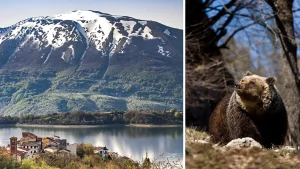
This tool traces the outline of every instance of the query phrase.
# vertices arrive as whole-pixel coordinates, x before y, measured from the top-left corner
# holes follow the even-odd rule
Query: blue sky
[[[75,10],[94,10],[115,15],[121,15],[130,16],[139,19],[151,20],[156,21],[171,27],[183,29],[183,0],[108,0],[42,0],[11,0],[7,1],[1,1],[0,14],[0,27],[6,27],[16,23],[22,20],[30,17],[39,16],[51,16],[66,13]]]
[[[273,32],[269,32],[265,27],[271,27],[274,32],[276,31],[276,24],[274,19],[264,21],[263,28],[260,24],[255,24],[235,34],[234,39],[237,46],[240,50],[239,56],[245,55],[245,56],[249,55],[251,59],[251,62],[254,66],[254,68],[259,68],[259,62],[266,70],[264,76],[275,75],[273,70],[277,70],[273,64],[275,59],[270,59],[276,57],[275,54],[280,55],[280,42],[277,36],[275,36]],[[253,23],[253,20],[247,17],[240,17],[236,16],[227,27],[227,35],[229,35],[240,27]],[[298,45],[298,50],[297,52],[299,57],[300,52],[300,48],[299,35],[300,22],[300,11],[294,13],[294,27],[296,32],[296,41]],[[256,10],[262,10],[264,14],[258,13],[253,12],[252,14],[256,14],[257,18],[263,19],[268,17],[268,15],[272,15],[272,11],[265,1],[263,5],[259,5]],[[219,7],[219,9],[223,9],[223,4],[227,4],[230,0],[216,0],[211,5],[211,7]],[[214,30],[218,29],[220,25],[222,25],[229,15],[225,16],[217,23],[213,26]],[[251,10],[243,9],[238,12],[241,14],[250,15]],[[293,8],[295,10],[300,8],[300,1],[294,1]],[[211,17],[217,14],[217,11],[209,11],[207,14]],[[229,36],[224,36],[219,43],[219,45],[223,43]],[[233,7],[230,9],[234,9]]]

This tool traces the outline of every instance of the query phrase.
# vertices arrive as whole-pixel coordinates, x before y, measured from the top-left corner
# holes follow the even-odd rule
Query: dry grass
[[[208,142],[210,141],[210,137],[207,133],[203,132],[200,132],[195,129],[197,128],[186,128],[185,138],[186,142],[196,142],[200,140],[206,141]]]
[[[287,149],[283,147],[279,149],[271,149],[249,148],[245,148],[237,149],[221,147],[208,142],[209,143],[200,143],[199,139],[210,137],[204,132],[200,132],[190,128],[186,129],[186,168],[189,169],[200,168],[207,169],[251,169],[271,169],[275,168],[282,169],[300,169],[300,153],[296,151],[292,151]]]

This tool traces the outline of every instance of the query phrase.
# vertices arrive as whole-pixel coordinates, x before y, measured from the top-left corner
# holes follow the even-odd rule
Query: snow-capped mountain
[[[55,61],[55,65],[65,63],[83,63],[85,58],[91,55],[99,57],[112,56],[118,54],[128,54],[136,46],[137,48],[142,41],[151,49],[137,49],[146,53],[156,51],[163,57],[179,57],[183,52],[173,46],[180,45],[176,41],[182,40],[182,31],[151,21],[140,20],[129,17],[121,16],[116,16],[95,11],[73,11],[68,13],[51,17],[41,17],[29,18],[9,27],[0,30],[0,66],[24,68],[34,63],[35,66],[42,65],[47,65],[48,62]],[[16,65],[17,62],[31,62],[23,66],[19,64]],[[156,43],[149,46],[150,42]],[[166,45],[169,41],[171,45]],[[50,62],[52,69],[54,67]],[[142,48],[146,47],[142,45]]]
[[[114,109],[131,109],[144,107],[138,105],[142,104],[149,108],[155,108],[148,105],[157,105],[161,108],[177,107],[182,108],[183,44],[183,30],[172,28],[156,22],[138,19],[126,16],[119,16],[93,11],[85,11],[77,10],[68,13],[54,16],[28,18],[6,28],[0,28],[0,87],[0,91],[6,91],[0,95],[0,102],[4,103],[0,108],[0,113],[11,114],[18,112],[24,114],[40,110],[42,105],[45,114],[56,106],[55,111],[69,111],[75,109],[79,109],[92,111],[97,110],[110,110],[109,104],[102,105],[99,99],[109,99],[107,103],[118,100]],[[40,103],[41,96],[53,99],[50,103]],[[81,97],[76,96],[75,102],[70,103],[72,94],[76,95],[84,93]],[[142,100],[138,102],[132,101],[132,98]],[[60,92],[71,94],[62,96]],[[84,99],[78,102],[78,98]],[[24,107],[16,107],[16,105]]]

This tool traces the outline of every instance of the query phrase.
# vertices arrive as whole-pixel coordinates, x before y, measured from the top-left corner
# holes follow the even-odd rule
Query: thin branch
[[[237,1],[238,0],[233,0],[231,1],[225,5],[224,6],[220,11],[220,12],[216,14],[216,15],[211,18],[211,22],[212,22],[214,23],[227,13],[228,9],[232,7],[233,5],[234,7],[234,5]]]
[[[221,48],[227,48],[227,43],[232,39],[234,35],[238,33],[238,32],[247,28],[255,24],[257,24],[257,22],[252,22],[254,23],[251,23],[247,25],[241,27],[233,32],[226,40],[223,44],[218,47]]]
[[[234,31],[233,32],[225,41],[225,42],[218,47],[223,48],[227,48],[227,45],[228,43],[234,36],[236,34],[242,30],[246,29],[247,28],[256,24],[257,24],[265,28],[269,31],[273,33],[273,29],[272,31],[269,27],[266,27],[265,22],[259,21],[255,21],[251,23],[246,25],[239,28]],[[274,18],[272,17],[268,17],[270,18],[266,18],[265,21],[266,21]]]
[[[293,13],[296,12],[300,11],[300,8],[292,10]]]

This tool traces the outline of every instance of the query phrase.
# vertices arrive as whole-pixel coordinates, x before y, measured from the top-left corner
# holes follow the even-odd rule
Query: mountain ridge
[[[41,113],[43,114],[52,113],[56,111],[71,111],[76,109],[89,111],[94,110],[110,110],[114,107],[101,105],[100,101],[94,98],[101,95],[101,99],[113,97],[117,104],[115,108],[120,110],[144,108],[144,106],[128,106],[132,100],[146,102],[141,105],[154,105],[145,107],[164,109],[173,107],[182,109],[183,47],[183,30],[169,27],[157,22],[137,19],[130,17],[112,15],[95,11],[85,11],[77,10],[68,13],[49,17],[34,17],[23,20],[9,27],[0,28],[0,82],[2,93],[0,100],[3,104],[0,108],[0,113],[12,115],[19,114],[38,113],[42,97],[51,97],[56,94],[54,101],[58,103],[46,103],[41,105],[52,110]],[[80,98],[85,103],[78,107],[79,102],[72,96],[65,96],[61,98],[59,92],[68,93]],[[31,85],[41,87],[37,91]],[[34,99],[37,105],[30,103]],[[78,93],[86,93],[79,97]],[[85,105],[90,105],[91,109]]]

